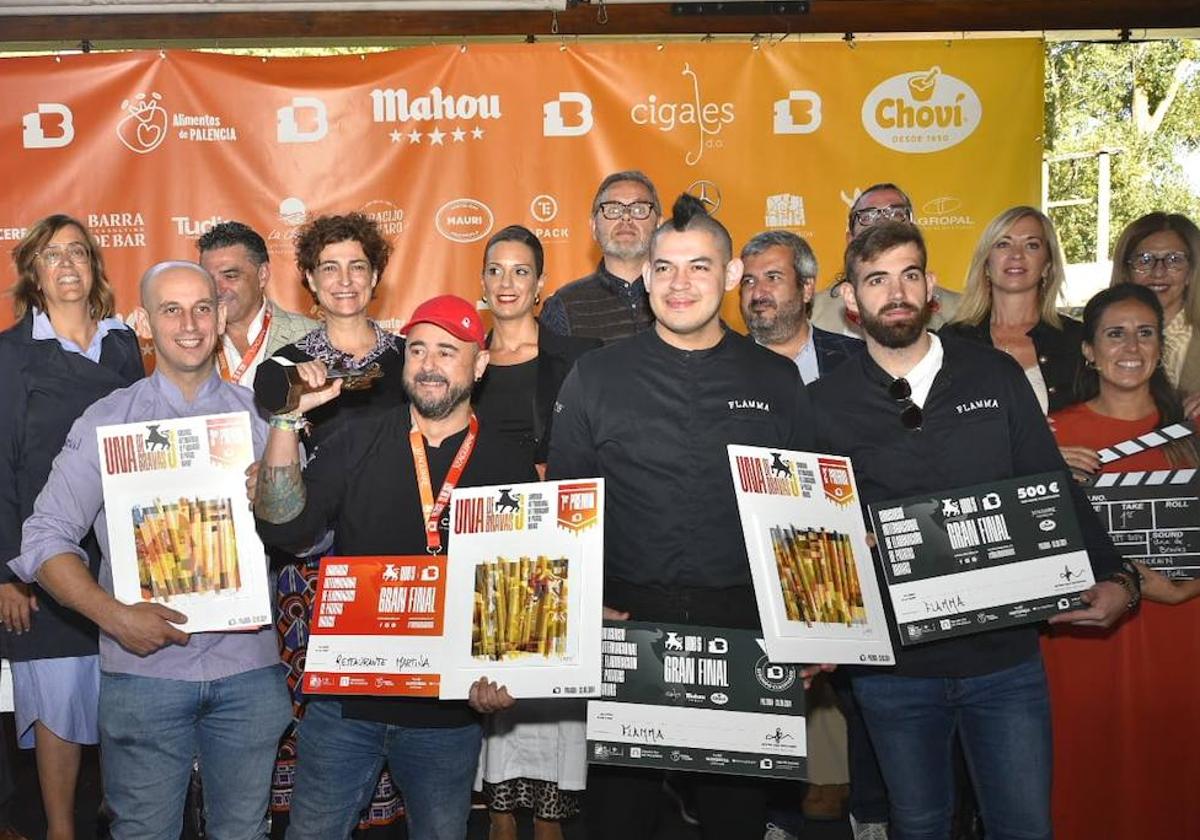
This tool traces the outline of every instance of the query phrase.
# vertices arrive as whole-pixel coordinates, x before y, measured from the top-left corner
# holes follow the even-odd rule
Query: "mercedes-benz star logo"
[[[697,180],[688,187],[686,192],[696,198],[703,204],[710,215],[715,215],[721,204],[721,193],[719,188],[714,182],[707,180]]]

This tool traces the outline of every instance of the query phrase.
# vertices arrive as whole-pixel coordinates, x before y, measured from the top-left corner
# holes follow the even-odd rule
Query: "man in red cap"
[[[273,417],[255,494],[255,512],[263,542],[296,551],[313,544],[330,528],[335,536],[331,554],[339,556],[408,555],[443,552],[448,542],[449,499],[452,488],[538,480],[525,453],[502,436],[480,426],[469,403],[473,386],[488,362],[484,329],[472,303],[446,294],[420,304],[403,330],[406,339],[403,383],[409,402],[348,422],[321,445],[302,472],[297,455],[297,435],[304,413],[339,396],[341,380],[326,380],[323,369],[305,370],[308,389],[295,413]],[[287,837],[293,840],[340,840],[349,836],[369,800],[384,760],[405,796],[409,836],[436,840],[465,837],[481,739],[480,715],[513,704],[507,690],[480,679],[466,703],[419,698],[312,698],[298,729],[298,755],[293,802]]]

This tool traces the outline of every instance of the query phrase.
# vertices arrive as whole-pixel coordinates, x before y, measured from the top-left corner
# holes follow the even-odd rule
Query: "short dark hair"
[[[538,278],[542,276],[544,269],[544,248],[537,236],[527,228],[521,225],[509,225],[491,236],[485,245],[484,258],[485,266],[491,249],[496,245],[503,242],[515,242],[524,245],[530,249],[533,255],[535,273]]]
[[[711,217],[700,200],[686,193],[682,193],[676,200],[672,208],[672,216],[661,224],[653,233],[650,243],[650,255],[652,260],[656,244],[660,236],[668,232],[684,232],[690,230],[702,230],[708,233],[716,242],[723,255],[724,261],[728,262],[732,257],[733,249],[732,237],[722,223]]]
[[[306,279],[308,274],[316,270],[321,251],[328,245],[354,240],[360,244],[373,271],[382,276],[391,253],[391,246],[380,232],[377,225],[370,217],[356,211],[342,215],[324,215],[312,220],[301,228],[296,239],[296,260],[301,276],[301,282],[307,287]]]
[[[610,174],[602,181],[594,196],[591,212],[593,216],[598,212],[603,196],[608,189],[618,182],[633,182],[642,185],[650,194],[655,214],[660,215],[662,211],[658,194],[655,186],[648,176],[640,170],[625,170]]]
[[[245,247],[251,262],[257,267],[269,262],[269,254],[263,237],[244,223],[230,220],[220,223],[199,237],[196,244],[201,254],[214,250],[241,245]]]
[[[866,228],[851,241],[845,250],[843,270],[845,279],[850,281],[853,286],[857,286],[858,280],[856,269],[859,263],[872,260],[884,253],[898,247],[911,244],[917,247],[919,254],[920,267],[923,272],[927,264],[927,249],[921,232],[914,224],[890,221]]]
[[[847,230],[853,231],[854,225],[854,218],[859,209],[859,205],[865,197],[874,192],[888,190],[898,192],[902,197],[911,214],[912,210],[912,203],[911,199],[904,190],[894,183],[890,182],[882,182],[871,185],[862,191],[854,201],[849,211]]]

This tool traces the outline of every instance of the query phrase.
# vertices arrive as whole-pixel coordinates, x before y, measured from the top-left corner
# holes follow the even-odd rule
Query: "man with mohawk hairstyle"
[[[794,364],[727,327],[719,317],[724,294],[738,287],[744,267],[734,256],[729,232],[686,193],[675,202],[671,217],[654,231],[643,275],[655,321],[654,327],[580,358],[559,392],[547,472],[554,479],[601,476],[606,479],[605,601],[607,618],[752,628],[760,625],[727,457],[728,443],[811,450],[811,406]],[[654,836],[663,773],[650,770],[593,766],[590,773],[586,817],[589,839],[638,840]],[[761,780],[699,773],[695,783],[702,837],[713,840],[762,836],[766,796]]]

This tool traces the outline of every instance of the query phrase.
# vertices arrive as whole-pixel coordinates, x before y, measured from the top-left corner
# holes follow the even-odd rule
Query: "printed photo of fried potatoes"
[[[533,657],[548,659],[566,657],[568,618],[568,560],[539,556],[535,560],[528,557],[517,559],[498,558],[492,562],[483,562],[476,566],[472,639],[472,656],[479,659],[506,660]]]
[[[802,621],[809,625],[816,623],[851,625],[865,625],[867,621],[862,592],[849,536],[835,531],[800,529],[793,526],[780,526],[769,529],[787,618],[792,621]]]
[[[241,585],[232,504],[229,498],[207,500],[180,498],[170,503],[157,499],[151,504],[134,506],[131,511],[142,598],[146,600],[169,602],[173,597],[239,589]]]

